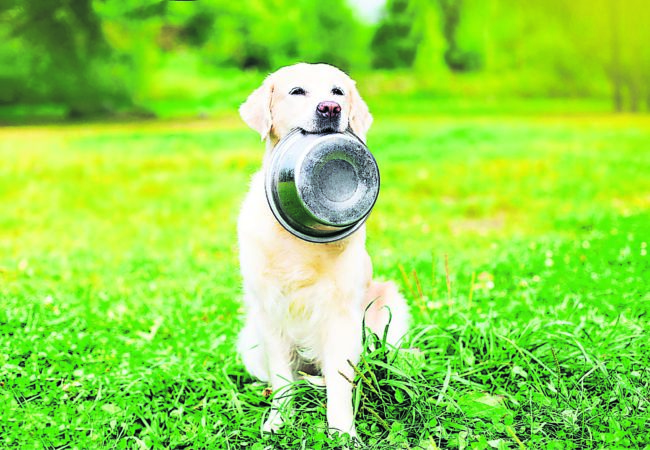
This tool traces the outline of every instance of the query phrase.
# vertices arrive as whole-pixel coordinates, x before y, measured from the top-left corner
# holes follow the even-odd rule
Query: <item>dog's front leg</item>
[[[352,381],[354,377],[354,371],[350,364],[357,364],[361,353],[361,320],[356,320],[352,317],[334,317],[325,331],[322,367],[327,390],[327,419],[330,430],[349,433],[351,437],[356,437],[356,430],[354,424],[352,401]]]
[[[263,337],[266,361],[268,369],[269,379],[274,395],[269,416],[263,426],[263,431],[268,432],[274,432],[279,430],[283,423],[282,412],[286,410],[291,397],[291,390],[287,386],[291,384],[293,380],[291,365],[291,347],[285,340],[277,330],[264,327],[262,331]]]

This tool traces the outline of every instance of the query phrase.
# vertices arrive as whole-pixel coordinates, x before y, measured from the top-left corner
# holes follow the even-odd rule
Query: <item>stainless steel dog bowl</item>
[[[307,241],[321,243],[332,242],[348,236],[359,228],[367,218],[377,198],[379,190],[379,173],[376,161],[363,142],[352,133],[310,134],[298,129],[292,131],[276,145],[266,166],[265,181],[266,197],[273,214],[282,226],[296,236]]]

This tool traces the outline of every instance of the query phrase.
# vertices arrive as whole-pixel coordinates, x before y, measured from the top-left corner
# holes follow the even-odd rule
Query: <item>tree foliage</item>
[[[447,70],[458,72],[473,71],[509,77],[519,76],[544,86],[541,90],[548,95],[589,95],[602,80],[609,80],[615,109],[638,111],[644,102],[650,112],[650,48],[647,44],[650,38],[650,11],[644,0],[549,0],[542,2],[534,0],[390,0],[372,41],[373,61],[377,68],[413,67],[425,73]]]
[[[2,0],[0,10],[0,104],[46,103],[64,105],[72,116],[128,108],[139,102],[140,93],[154,82],[155,71],[171,53],[194,52],[206,66],[267,71],[298,61],[329,62],[347,70],[380,69],[410,69],[424,76],[452,72],[473,72],[489,78],[526,80],[513,87],[514,94],[561,95],[593,95],[602,91],[601,86],[609,82],[613,105],[618,110],[650,110],[650,34],[650,11],[643,0],[546,0],[387,0],[383,14],[376,26],[360,22],[346,0],[315,2],[311,0],[202,0],[188,3],[168,0]]]
[[[91,0],[69,0],[65,2],[25,1],[12,0],[0,12],[0,18],[5,19],[1,31],[8,47],[0,53],[0,66],[5,68],[2,75],[6,86],[0,93],[0,102],[60,102],[68,105],[70,115],[82,115],[110,109],[116,104],[129,102],[125,87],[114,76],[112,52],[103,35],[100,19],[95,12]]]
[[[373,53],[373,63],[374,67],[390,69],[413,66],[418,46],[421,40],[421,35],[413,30],[413,23],[415,19],[415,10],[409,6],[409,0],[389,0],[384,14],[378,26],[371,43],[371,49]]]
[[[0,89],[0,104],[53,103],[65,105],[73,116],[116,109],[129,104],[143,86],[151,81],[149,73],[165,52],[194,51],[200,53],[207,64],[245,69],[251,68],[269,70],[299,60],[328,62],[344,68],[367,67],[369,58],[367,50],[370,30],[357,19],[345,0],[330,0],[326,2],[313,2],[309,0],[244,0],[236,3],[226,0],[202,0],[198,2],[173,2],[166,0],[105,0],[67,0],[63,2],[44,0],[8,0],[0,6],[0,36],[6,43],[0,51],[0,80],[5,82]]]

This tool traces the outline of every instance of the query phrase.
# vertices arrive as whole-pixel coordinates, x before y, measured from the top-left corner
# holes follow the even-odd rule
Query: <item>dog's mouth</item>
[[[316,124],[316,126],[310,129],[302,128],[298,128],[305,134],[329,134],[340,133],[343,131],[339,129],[339,123],[328,123],[326,124]]]
[[[327,134],[336,133],[339,131],[333,127],[325,127],[317,129],[316,133],[321,134]]]
[[[332,117],[327,117],[317,116],[313,123],[313,131],[310,133],[317,134],[329,134],[336,133],[341,132],[339,131],[341,119],[340,116]]]
[[[342,131],[331,127],[328,127],[324,128],[320,128],[309,130],[311,129],[298,128],[299,131],[304,135],[327,135],[339,133],[342,133]]]
[[[302,128],[297,128],[304,134],[329,134],[340,133],[340,130],[336,129],[332,127],[325,127],[321,128],[310,129]]]

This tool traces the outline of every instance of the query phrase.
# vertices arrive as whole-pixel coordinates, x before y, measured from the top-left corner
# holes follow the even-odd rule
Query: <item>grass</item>
[[[578,114],[559,116],[425,116],[423,110],[395,116],[387,106],[370,133],[370,143],[382,170],[382,192],[369,223],[369,248],[379,277],[397,279],[409,300],[415,321],[404,352],[387,349],[372,335],[354,381],[357,428],[367,448],[515,448],[648,448],[650,441],[649,243],[650,239],[650,120],[646,117]],[[207,121],[24,127],[0,129],[0,428],[0,448],[120,448],[327,449],[346,439],[326,435],[324,390],[299,381],[292,423],[275,436],[261,436],[260,427],[269,405],[263,385],[248,377],[235,354],[234,343],[241,316],[235,221],[249,175],[259,167],[262,148],[257,137],[230,115]]]

